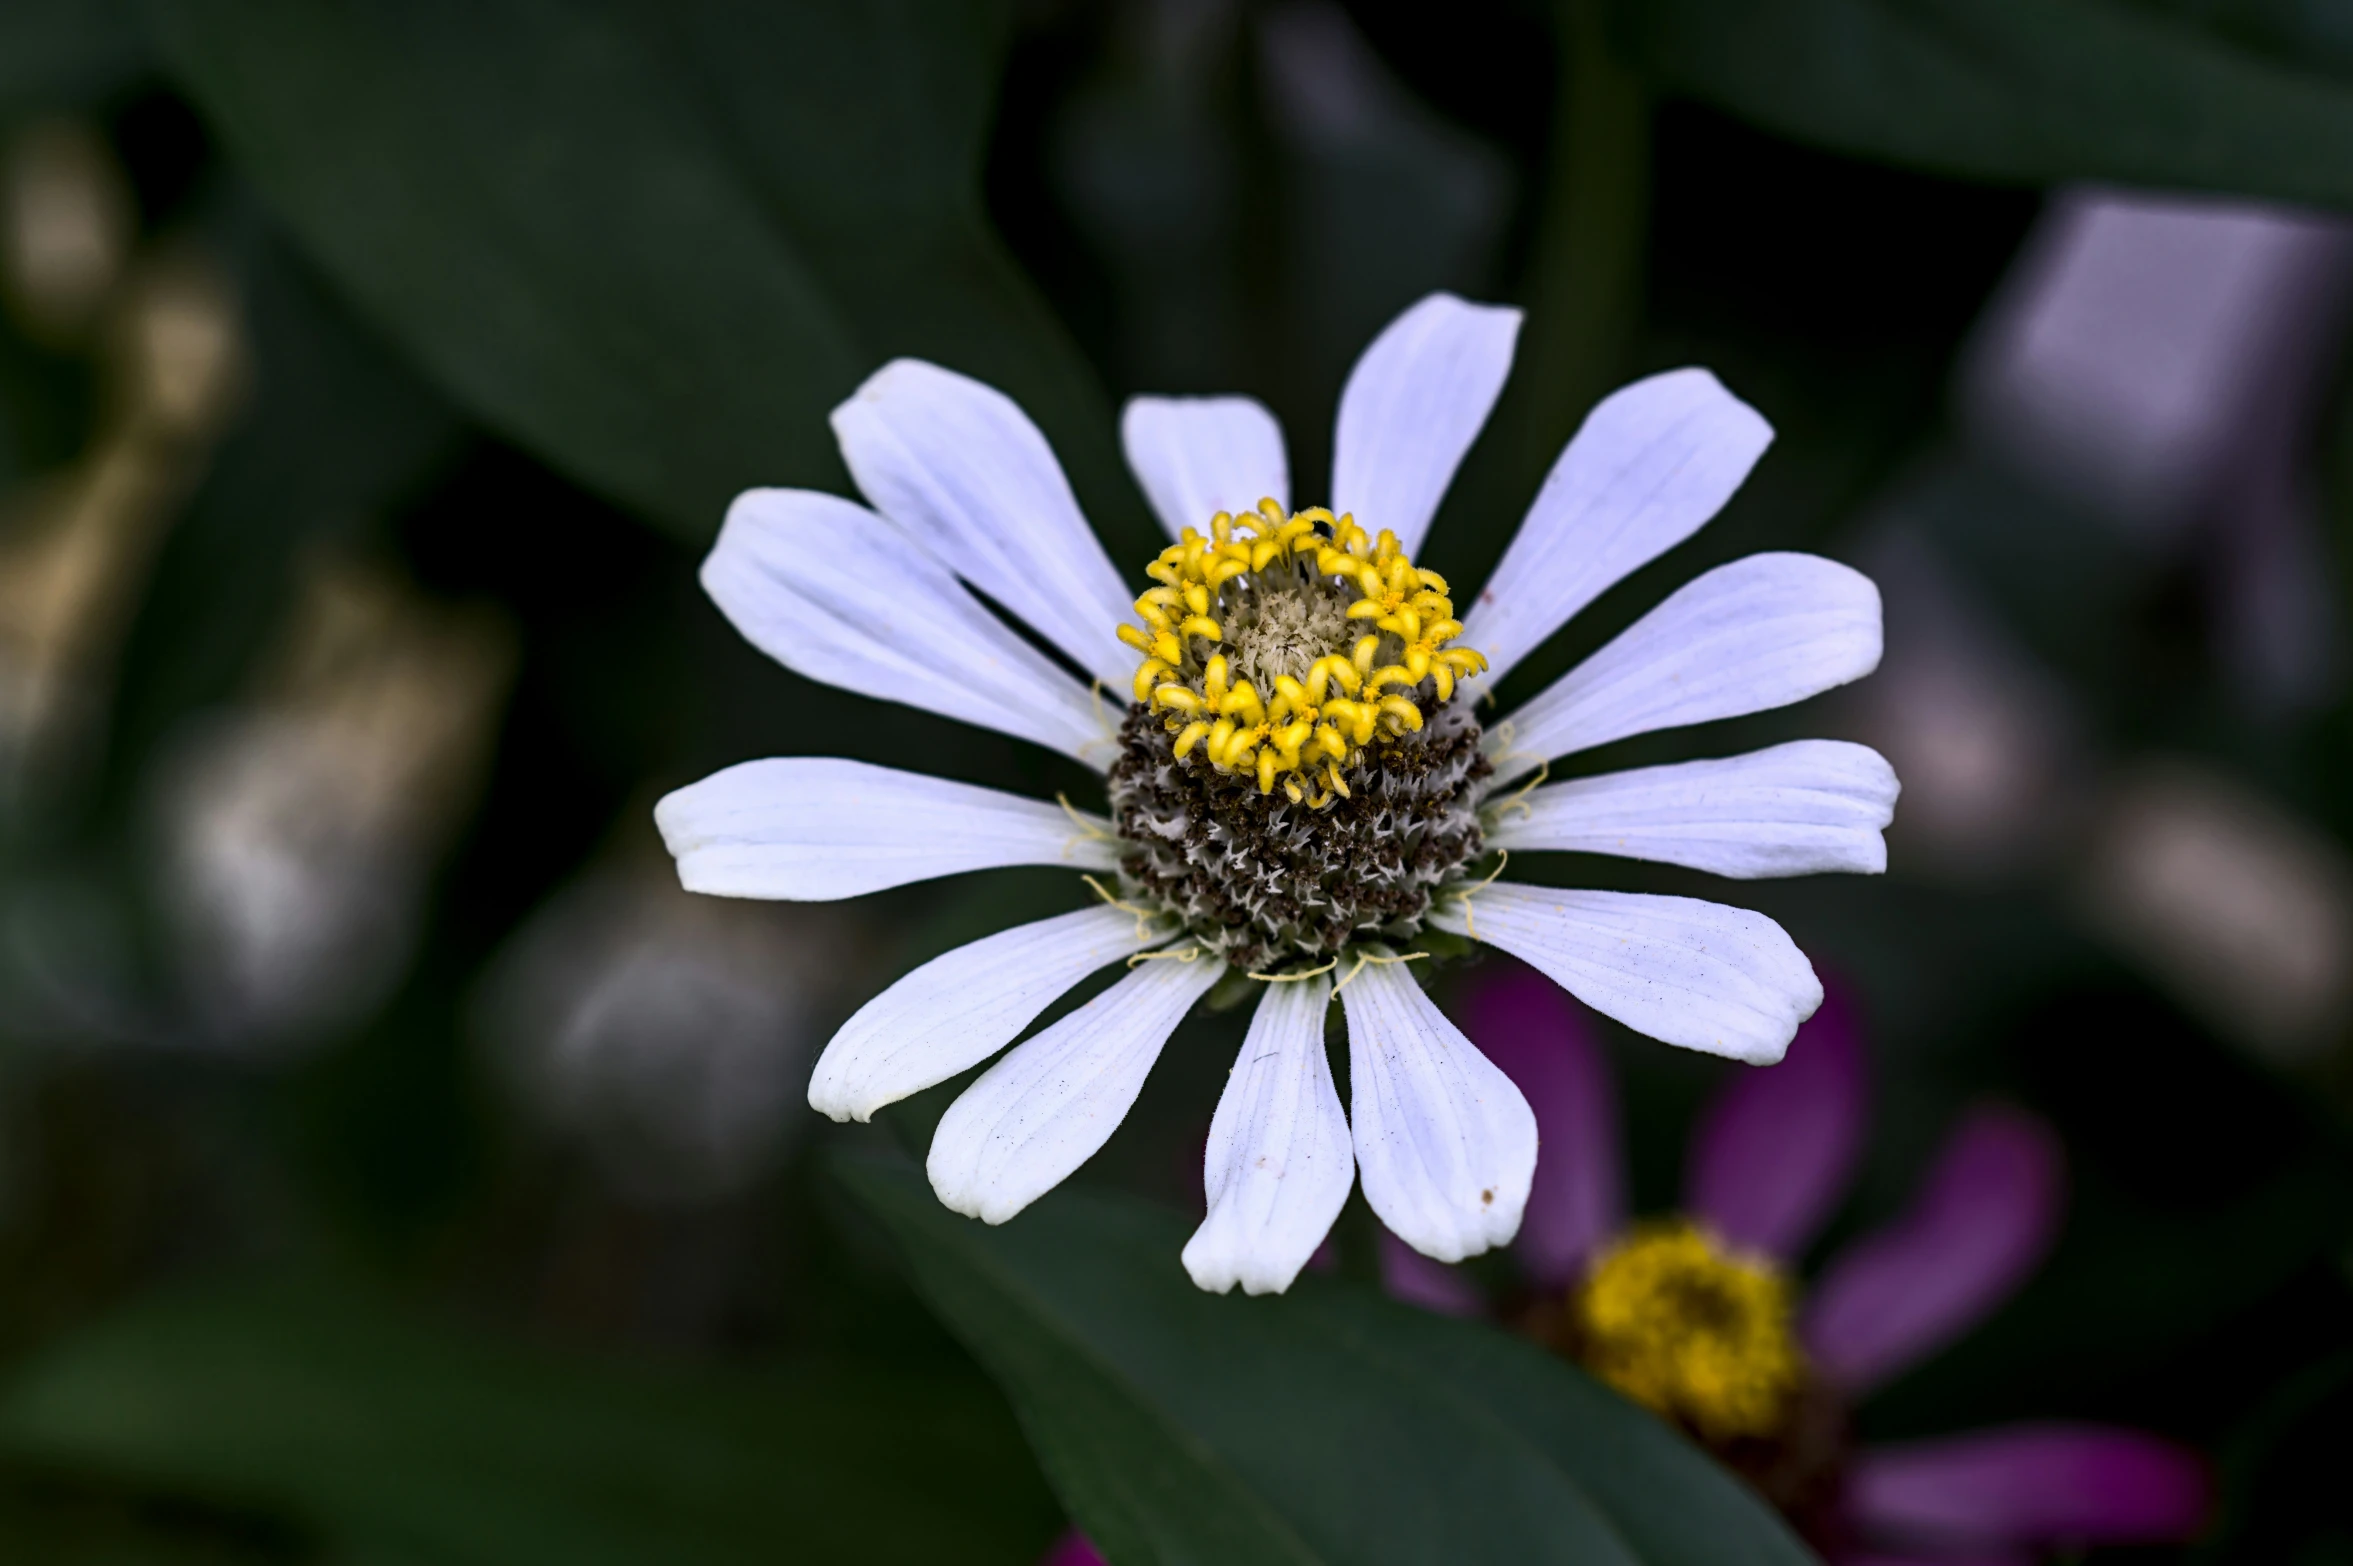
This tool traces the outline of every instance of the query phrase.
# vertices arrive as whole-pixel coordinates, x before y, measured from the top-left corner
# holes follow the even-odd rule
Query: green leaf
[[[157,0],[149,7],[162,54],[226,147],[337,283],[473,412],[577,478],[700,538],[712,533],[732,495],[753,484],[843,485],[826,413],[892,354],[921,353],[996,383],[1026,402],[1090,486],[1108,471],[1109,423],[1084,368],[986,230],[977,193],[981,141],[1002,31],[996,13],[938,0],[738,8],[718,0],[663,8],[540,0],[312,5],[300,0]]]
[[[0,116],[63,109],[119,87],[134,76],[144,62],[143,46],[129,0],[12,0],[0,8]]]
[[[1786,1564],[1810,1559],[1767,1508],[1680,1437],[1554,1357],[1481,1325],[1435,1317],[1330,1279],[1306,1277],[1284,1297],[1211,1296],[1195,1289],[1177,1261],[1188,1227],[1174,1214],[1132,1200],[1064,1189],[1000,1229],[947,1213],[910,1165],[846,1158],[841,1177],[899,1240],[920,1291],[1005,1387],[1069,1511],[1119,1564],[1498,1562]]]
[[[780,1561],[997,1561],[1028,1566],[1057,1524],[1001,1405],[977,1377],[838,1364],[661,1373],[532,1353],[487,1337],[431,1328],[340,1289],[277,1286],[213,1291],[155,1302],[79,1335],[26,1368],[0,1398],[0,1458],[139,1483],[225,1507],[282,1516],[365,1558],[507,1566]]]
[[[1131,548],[1149,555],[1163,540],[1142,512],[1110,439],[1112,427],[1100,385],[986,220],[980,194],[982,164],[1007,31],[1004,5],[966,0],[840,0],[779,6],[756,0],[638,0],[640,14],[666,27],[694,95],[722,121],[745,168],[789,226],[857,333],[869,369],[901,353],[925,357],[978,376],[1013,395],[1046,430],[1097,524],[1132,528]]]
[[[159,1509],[151,1497],[111,1491],[101,1486],[60,1482],[54,1475],[0,1473],[0,1559],[52,1566],[284,1566],[303,1557],[298,1539],[243,1517],[215,1515],[185,1504]]]
[[[2328,205],[2353,205],[2353,78],[2316,67],[2317,49],[2271,52],[2181,17],[2115,0],[1792,0],[1766,7],[1735,0],[1643,0],[1616,6],[1620,45],[1666,84],[1785,135],[1852,153],[1968,176],[2033,183],[2087,179],[2222,191]]]

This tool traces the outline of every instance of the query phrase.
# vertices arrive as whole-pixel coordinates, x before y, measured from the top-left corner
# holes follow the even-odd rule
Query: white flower
[[[1504,722],[1482,731],[1474,698],[1605,589],[1693,533],[1727,501],[1771,439],[1764,420],[1697,368],[1653,376],[1603,401],[1560,457],[1498,569],[1458,623],[1446,583],[1409,560],[1504,382],[1520,316],[1436,294],[1384,330],[1352,370],[1339,410],[1330,508],[1292,514],[1281,430],[1249,398],[1135,399],[1122,420],[1128,461],[1172,538],[1140,600],[1094,539],[1043,436],[1002,393],[932,365],[901,360],[876,373],[832,418],[848,467],[875,510],[809,491],[752,491],[736,500],[702,577],[746,637],[801,674],[1029,738],[1104,771],[1116,822],[967,785],[836,759],[772,759],[732,767],[660,801],[656,816],[688,889],[724,895],[823,901],[990,865],[1056,864],[1118,878],[1102,905],[1001,932],[915,969],[849,1020],[815,1068],[811,1105],[855,1120],[989,1059],[1083,977],[1124,958],[1127,976],[1000,1058],[946,1112],[927,1160],[934,1189],[952,1209],[1000,1223],[1061,1181],[1109,1139],[1180,1018],[1215,985],[1263,982],[1255,1018],[1213,1119],[1205,1175],[1210,1212],[1182,1259],[1204,1289],[1284,1290],[1328,1231],[1357,1172],[1380,1219],[1423,1254],[1453,1262],[1510,1239],[1530,1189],[1538,1133],[1523,1096],[1427,999],[1407,962],[1450,937],[1486,942],[1522,957],[1594,1008],[1666,1041],[1759,1064],[1776,1060],[1822,994],[1807,960],[1769,918],[1695,899],[1516,885],[1496,878],[1503,851],[1570,849],[1675,863],[1738,878],[1881,869],[1896,779],[1868,748],[1826,741],[1528,787],[1540,765],[1626,736],[1780,707],[1869,673],[1882,651],[1878,592],[1854,570],[1810,555],[1761,553],[1703,574]],[[1137,698],[1114,734],[1094,693],[992,614],[977,588],[1105,687]],[[1345,1005],[1353,1104],[1344,1115],[1323,1048],[1333,994]]]

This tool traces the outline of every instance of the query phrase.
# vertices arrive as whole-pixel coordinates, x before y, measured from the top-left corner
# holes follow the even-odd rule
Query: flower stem
[[[1606,0],[1558,0],[1557,17],[1562,59],[1549,174],[1536,238],[1528,292],[1531,308],[1521,355],[1531,372],[1523,433],[1527,461],[1541,472],[1594,402],[1615,383],[1639,318],[1651,175],[1651,102],[1644,84],[1608,42]]]

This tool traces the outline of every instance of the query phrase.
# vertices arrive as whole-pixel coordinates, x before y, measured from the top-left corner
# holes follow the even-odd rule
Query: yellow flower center
[[[1805,1364],[1791,1329],[1791,1288],[1779,1269],[1764,1258],[1735,1255],[1686,1222],[1641,1226],[1600,1255],[1572,1304],[1582,1359],[1594,1373],[1629,1397],[1715,1441],[1773,1434],[1780,1428],[1805,1377]]]
[[[1346,775],[1362,764],[1367,748],[1393,743],[1421,729],[1425,715],[1418,697],[1426,681],[1439,704],[1451,699],[1456,680],[1487,667],[1476,650],[1448,645],[1461,632],[1442,576],[1413,566],[1388,530],[1370,538],[1351,518],[1317,507],[1288,515],[1270,498],[1254,513],[1215,515],[1207,538],[1191,527],[1146,569],[1158,584],[1135,602],[1141,625],[1123,624],[1117,634],[1144,656],[1134,680],[1133,697],[1164,718],[1180,761],[1197,751],[1218,771],[1255,776],[1261,793],[1271,793],[1279,779],[1292,801],[1321,808],[1350,793]]]

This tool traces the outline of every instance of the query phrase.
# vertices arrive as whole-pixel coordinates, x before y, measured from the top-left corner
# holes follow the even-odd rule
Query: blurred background
[[[2353,8],[2246,0],[1659,0],[1652,2],[1221,0],[303,6],[286,0],[12,0],[0,33],[0,1554],[28,1562],[1034,1560],[1065,1520],[1009,1406],[828,1171],[843,1142],[917,1148],[950,1089],[846,1129],[805,1109],[806,1068],[835,1025],[893,975],[1008,918],[1078,906],[1064,876],[1005,871],[819,909],[684,896],[649,820],[659,793],[737,759],[822,748],[1037,793],[1094,781],[1018,743],[797,680],[739,641],[693,577],[730,495],[754,483],[848,490],[823,415],[885,357],[914,352],[1002,385],[1045,426],[1115,559],[1141,561],[1155,534],[1115,455],[1115,409],[1130,393],[1248,391],[1281,415],[1306,501],[1329,460],[1330,410],[1353,355],[1400,307],[1436,287],[1529,310],[1513,381],[1434,529],[1429,563],[1459,582],[1490,567],[1555,453],[1599,394],[1643,372],[1704,363],[1779,431],[1758,474],[1712,527],[1615,590],[1505,683],[1530,694],[1701,568],[1762,548],[1817,549],[1868,570],[1885,591],[1888,657],[1876,677],[1800,710],[1612,746],[1597,767],[1829,734],[1878,745],[1904,780],[1886,879],[1761,884],[1753,893],[1854,1003],[1872,1054],[1877,1117],[1833,1244],[1899,1209],[1961,1106],[1991,1093],[2047,1117],[2066,1146],[2072,1201],[2052,1259],[2015,1302],[1864,1410],[1873,1440],[2036,1416],[2135,1424],[2207,1453],[2221,1501],[2189,1560],[2353,1562],[2353,646],[2353,410],[2345,376],[2353,212]],[[1200,1146],[1240,1019],[1191,1021],[1086,1183],[1198,1212]],[[1638,1209],[1670,1206],[1686,1123],[1731,1067],[1612,1033]],[[1560,871],[1581,884],[1705,892],[1702,877],[1596,860]]]

